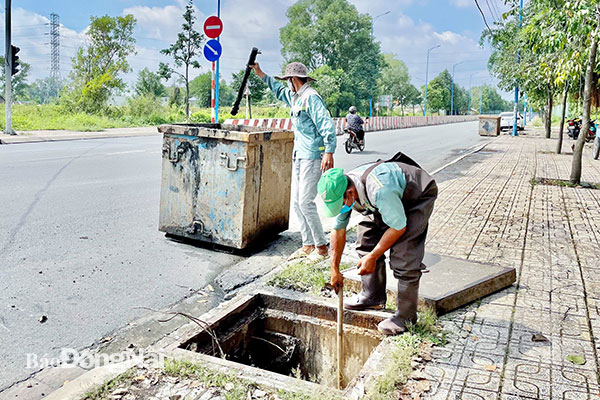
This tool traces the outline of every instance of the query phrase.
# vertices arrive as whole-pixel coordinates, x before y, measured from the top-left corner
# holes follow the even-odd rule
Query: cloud
[[[463,8],[472,7],[474,4],[473,0],[450,0],[450,3],[456,6],[456,7]]]
[[[50,75],[50,57],[51,51],[49,41],[49,19],[37,13],[16,7],[12,11],[12,43],[21,49],[19,59],[31,65],[28,81],[30,82]],[[62,77],[67,77],[71,69],[71,58],[75,56],[77,50],[84,42],[85,36],[82,32],[78,32],[61,25],[60,30],[60,69]],[[0,13],[0,27],[4,32],[4,13]],[[2,41],[2,54],[4,54],[4,41]]]

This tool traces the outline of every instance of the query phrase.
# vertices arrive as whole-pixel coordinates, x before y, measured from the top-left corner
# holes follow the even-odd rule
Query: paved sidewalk
[[[546,139],[537,134],[517,137],[502,136],[466,161],[470,166],[453,176],[451,168],[438,175],[440,193],[432,220],[428,241],[428,250],[434,253],[514,267],[519,271],[516,285],[442,318],[444,326],[451,332],[449,345],[435,350],[434,360],[425,368],[432,386],[429,399],[599,399],[598,343],[600,335],[600,190],[530,184],[533,177],[569,179],[572,142],[566,137],[563,148],[569,154],[553,155],[557,139]],[[600,183],[600,161],[592,160],[590,148],[585,149],[582,181]],[[583,357],[581,366],[569,361],[569,356]],[[541,341],[532,341],[533,334],[542,334]]]
[[[60,130],[21,131],[18,132],[18,135],[6,135],[0,132],[0,144],[7,144],[28,143],[54,141],[107,138],[130,137],[135,136],[148,136],[159,135],[157,127],[154,126],[150,127],[118,128],[112,128],[101,131],[89,132],[83,132]]]

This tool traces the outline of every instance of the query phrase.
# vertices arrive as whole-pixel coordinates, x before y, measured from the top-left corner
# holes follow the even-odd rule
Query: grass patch
[[[223,393],[226,400],[245,400],[249,390],[257,386],[249,381],[238,377],[232,374],[228,374],[212,370],[197,364],[186,361],[168,359],[165,360],[164,371],[166,375],[184,378],[191,378],[199,380],[208,386],[212,386],[224,389],[227,384],[233,384],[233,387]]]
[[[574,184],[568,180],[559,179],[543,178],[532,178],[530,182],[532,186],[537,185],[543,185],[556,186],[576,188],[584,188],[598,190],[600,189],[600,184],[596,183],[581,182],[581,184]]]
[[[329,282],[330,278],[330,270],[328,264],[320,263],[313,264],[301,261],[290,265],[286,267],[267,282],[268,285],[286,289],[290,289],[302,292],[309,292],[315,294],[319,294],[325,288],[325,284]]]
[[[198,380],[208,386],[212,386],[225,389],[226,385],[233,384],[233,388],[221,393],[226,400],[246,400],[251,389],[257,388],[257,385],[250,381],[232,374],[225,373],[212,370],[203,366],[186,361],[167,359],[165,363],[164,371],[166,375],[184,378],[190,378]],[[300,394],[281,389],[277,391],[278,397],[283,400],[315,400],[319,399],[332,400],[342,400],[334,396],[323,393],[315,394]]]
[[[131,383],[135,373],[135,367],[134,367],[127,370],[127,371],[111,380],[107,381],[97,388],[88,392],[87,391],[82,400],[99,400],[108,398],[113,391],[119,386],[129,386]]]
[[[400,397],[394,395],[408,380],[412,372],[412,361],[415,356],[419,355],[424,347],[429,347],[433,345],[444,345],[447,341],[446,336],[438,322],[435,312],[430,307],[424,307],[419,310],[419,317],[418,321],[415,325],[409,326],[408,332],[393,339],[395,343],[392,351],[385,371],[367,390],[367,399],[372,400],[384,400]]]

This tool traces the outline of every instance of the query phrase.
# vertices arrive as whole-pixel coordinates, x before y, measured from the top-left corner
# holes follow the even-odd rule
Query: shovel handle
[[[343,389],[343,371],[344,367],[343,350],[343,293],[343,287],[340,287],[337,294],[338,298],[337,323],[337,373],[338,389]]]

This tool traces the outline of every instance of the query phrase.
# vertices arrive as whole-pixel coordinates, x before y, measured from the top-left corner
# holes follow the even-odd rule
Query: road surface
[[[194,290],[203,288],[225,267],[239,261],[239,257],[168,241],[157,229],[160,183],[161,137],[148,137],[87,140],[0,146],[0,299],[0,391],[16,381],[26,378],[33,370],[26,368],[27,354],[56,357],[63,347],[82,349],[147,312],[133,307],[163,308],[178,301]],[[378,158],[387,158],[401,149],[430,171],[439,167],[465,149],[483,141],[476,133],[476,122],[451,125],[367,133],[364,153],[345,154],[340,136],[335,165],[347,169]]]

